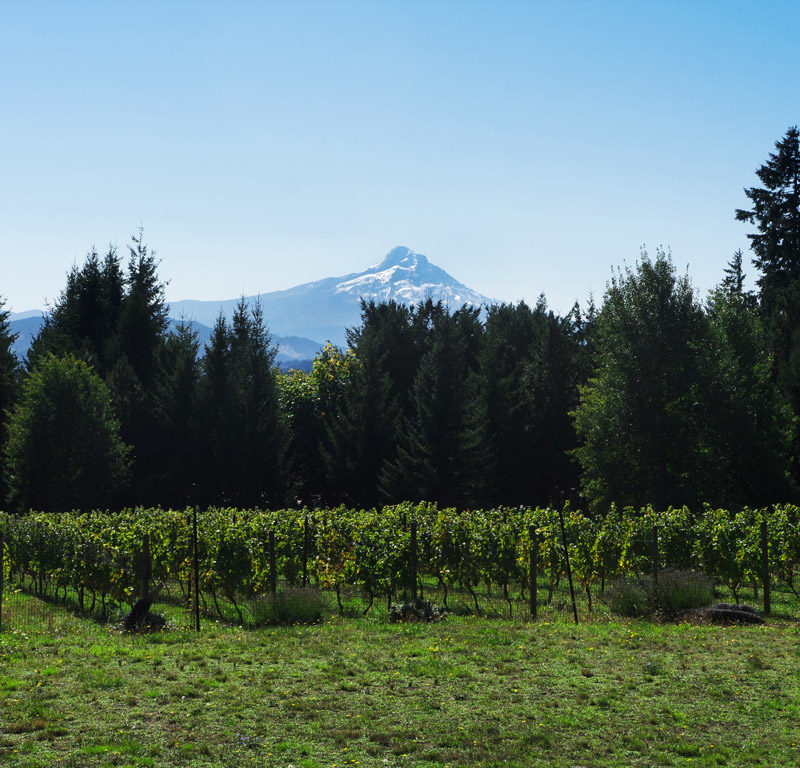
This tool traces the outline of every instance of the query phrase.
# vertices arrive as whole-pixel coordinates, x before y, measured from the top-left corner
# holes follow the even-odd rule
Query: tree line
[[[9,313],[0,302],[0,443],[4,452],[0,494],[8,509],[64,510],[148,505],[221,504],[242,506],[347,504],[362,507],[422,499],[464,509],[501,505],[547,505],[568,499],[600,511],[615,504],[754,506],[796,499],[800,468],[797,419],[800,410],[800,133],[792,127],[756,173],[763,186],[744,189],[752,207],[735,212],[738,219],[756,226],[749,236],[758,275],[756,292],[746,291],[742,252],[734,254],[717,287],[701,299],[686,275],[679,275],[668,252],[642,253],[634,267],[614,272],[599,308],[575,306],[563,316],[550,310],[543,295],[536,303],[453,308],[431,300],[415,305],[362,302],[360,325],[348,331],[346,349],[325,346],[309,372],[281,373],[275,365],[275,351],[261,307],[241,300],[229,321],[221,315],[202,350],[190,323],[170,324],[157,258],[137,233],[123,258],[113,246],[102,257],[94,250],[72,271],[23,362],[13,355]]]

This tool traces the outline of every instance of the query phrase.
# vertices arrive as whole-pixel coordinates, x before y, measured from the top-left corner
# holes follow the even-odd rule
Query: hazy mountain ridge
[[[454,309],[466,304],[478,306],[492,304],[490,299],[467,287],[423,256],[406,247],[398,246],[385,255],[380,261],[363,271],[338,277],[329,277],[283,290],[244,297],[251,304],[260,299],[267,327],[278,346],[277,362],[283,368],[313,359],[327,340],[343,347],[346,343],[345,330],[360,323],[360,300],[393,301],[408,304],[416,304],[429,298],[442,301]],[[216,301],[183,300],[169,303],[169,315],[172,325],[183,319],[189,321],[197,332],[201,347],[209,340],[214,325],[221,312],[229,320],[240,298]],[[37,309],[10,315],[12,330],[20,333],[13,350],[22,359],[41,325],[43,313]]]
[[[380,301],[394,300],[406,304],[415,304],[426,299],[441,300],[454,309],[468,303],[475,306],[491,304],[491,299],[465,286],[426,258],[406,247],[398,246],[389,252],[382,260],[363,271],[306,283],[284,290],[246,297],[248,303],[260,299],[266,320],[272,333],[283,336],[301,336],[322,343],[329,340],[339,345],[345,345],[345,329],[357,325],[360,320],[360,299]],[[222,301],[180,301],[172,303],[170,313],[174,317],[182,317],[212,326],[220,312],[229,318],[239,299]]]
[[[289,337],[274,336],[273,340],[277,346],[276,362],[283,370],[295,367],[310,371],[311,363],[324,345],[305,338],[293,336]],[[20,360],[24,358],[43,322],[43,314],[34,315],[30,310],[23,317],[10,320],[11,332],[19,334],[11,348]],[[191,320],[191,326],[197,334],[201,355],[205,346],[210,340],[213,329],[206,325]],[[177,318],[169,317],[169,329],[173,330],[179,322]]]

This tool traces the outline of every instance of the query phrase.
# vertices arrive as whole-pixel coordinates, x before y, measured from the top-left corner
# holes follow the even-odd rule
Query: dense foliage
[[[758,274],[758,293],[746,291],[742,252],[737,252],[705,302],[662,250],[613,275],[600,305],[557,315],[542,296],[535,304],[449,307],[429,299],[413,307],[391,302],[362,302],[360,325],[349,330],[347,350],[326,346],[309,372],[280,373],[274,364],[276,351],[259,303],[241,301],[230,319],[220,315],[209,342],[201,349],[190,322],[170,323],[157,261],[139,231],[129,244],[127,265],[113,246],[102,258],[92,249],[82,266],[74,265],[22,368],[12,353],[8,313],[0,301],[0,439],[5,459],[0,501],[18,511],[151,505],[346,505],[364,507],[410,500],[466,509],[499,505],[559,505],[566,500],[605,514],[613,502],[620,505],[756,507],[795,500],[800,476],[800,309],[800,133],[791,127],[756,175],[764,186],[744,190],[753,206],[735,216],[758,227],[750,236]],[[62,466],[28,460],[50,438],[41,421],[30,419],[9,438],[9,419],[24,420],[13,408],[22,387],[30,410],[34,384],[60,367],[63,373],[79,359],[108,390],[111,410],[100,419],[122,444],[111,453],[131,471],[115,471],[76,492],[60,493]],[[80,390],[39,387],[36,396],[39,409],[80,413]],[[76,444],[71,450],[71,474],[90,477],[100,465]]]
[[[507,598],[511,590],[524,593],[530,581],[530,529],[534,531],[539,573],[554,583],[565,574],[567,552],[575,582],[586,592],[618,577],[648,574],[653,570],[653,544],[655,535],[658,568],[697,569],[736,592],[741,585],[761,579],[760,522],[767,521],[770,577],[796,592],[795,576],[800,560],[800,508],[786,505],[765,510],[744,509],[738,513],[707,507],[694,515],[686,506],[656,513],[652,508],[613,508],[599,520],[567,506],[563,511],[567,551],[563,545],[558,512],[551,508],[504,508],[464,511],[427,504],[406,503],[377,509],[267,510],[209,509],[198,513],[200,585],[207,605],[218,608],[220,598],[237,605],[271,590],[270,533],[275,544],[276,577],[289,584],[311,583],[338,593],[347,585],[360,589],[371,602],[411,590],[415,561],[418,583],[435,581],[445,596],[456,585],[474,596],[479,586],[494,585]],[[7,549],[7,566],[16,577],[40,588],[48,581],[51,589],[70,589],[104,603],[109,599],[131,603],[138,594],[142,568],[143,538],[148,535],[154,581],[185,585],[190,581],[192,566],[192,511],[139,508],[114,514],[36,514],[0,517]],[[416,558],[412,558],[412,527],[416,533]]]
[[[18,507],[64,511],[81,508],[88,509],[94,504],[109,505],[128,472],[128,450],[119,437],[119,423],[114,414],[108,389],[96,373],[84,362],[70,356],[59,358],[49,354],[42,358],[24,382],[18,402],[8,418],[7,473],[11,501]]]

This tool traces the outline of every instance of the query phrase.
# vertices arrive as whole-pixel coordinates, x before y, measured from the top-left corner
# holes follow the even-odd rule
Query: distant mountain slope
[[[15,314],[10,316],[9,325],[12,333],[18,334],[15,342],[11,345],[11,349],[21,361],[24,358],[34,338],[38,333],[42,323],[42,316],[40,312],[37,316],[30,311],[21,314],[26,316],[15,319]]]
[[[266,320],[272,333],[282,336],[295,335],[313,339],[321,343],[329,339],[339,345],[345,345],[345,328],[356,326],[360,319],[360,300],[395,301],[408,304],[415,304],[428,298],[443,301],[454,309],[466,304],[477,306],[491,303],[490,299],[465,286],[424,256],[404,247],[396,247],[379,262],[362,272],[338,277],[331,277],[291,288],[246,298],[249,303],[260,297]],[[182,317],[212,326],[220,312],[229,318],[239,299],[220,301],[202,301],[186,300],[172,303],[170,313],[174,317]]]
[[[279,346],[277,361],[283,367],[297,361],[313,359],[323,343],[329,340],[342,347],[346,344],[345,330],[360,323],[360,299],[416,304],[429,298],[443,301],[453,310],[466,304],[474,306],[489,305],[491,300],[461,283],[426,258],[406,247],[399,246],[390,251],[382,260],[362,272],[327,278],[280,291],[245,298],[250,304],[260,298],[266,323]],[[221,311],[229,320],[239,299],[215,301],[184,300],[170,303],[169,316],[174,323],[183,318],[193,322],[202,346],[210,337],[212,328]],[[41,312],[30,311],[11,316],[12,327],[21,333],[15,349],[20,357],[25,354],[41,323]]]
[[[309,339],[297,337],[274,337],[274,341],[278,347],[276,358],[276,363],[284,370],[294,367],[298,367],[306,370],[310,369],[311,362],[322,349],[322,345]],[[12,346],[12,350],[20,360],[24,358],[34,338],[39,331],[43,321],[42,313],[34,314],[32,310],[15,316],[11,315],[10,323],[11,331],[19,334],[16,341]],[[201,353],[203,353],[204,345],[208,343],[212,334],[212,327],[196,322],[192,322],[192,327],[196,331]],[[169,320],[170,329],[174,329],[179,321],[171,316]]]

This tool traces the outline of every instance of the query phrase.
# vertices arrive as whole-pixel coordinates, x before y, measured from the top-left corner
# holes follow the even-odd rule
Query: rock
[[[403,621],[406,622],[414,622],[418,621],[431,622],[440,621],[445,618],[446,612],[440,607],[428,601],[418,599],[411,602],[392,605],[389,614],[389,620],[393,622]]]
[[[680,619],[703,621],[719,624],[762,624],[763,620],[754,607],[743,604],[719,603],[708,607],[686,610],[680,614]]]

